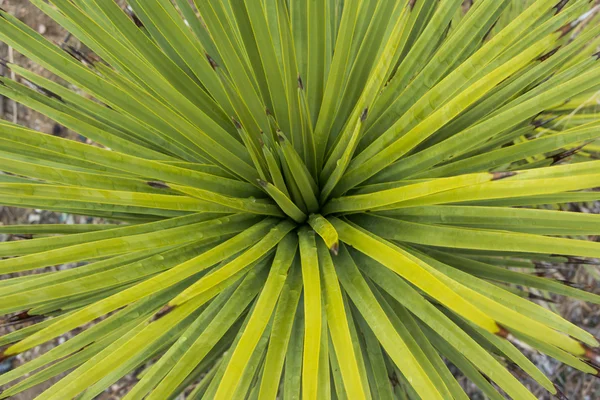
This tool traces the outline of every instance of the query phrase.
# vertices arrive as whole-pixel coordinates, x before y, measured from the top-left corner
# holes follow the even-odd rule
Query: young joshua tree
[[[36,110],[95,143],[85,144],[41,133],[2,121],[0,128],[0,203],[104,218],[107,224],[2,226],[0,231],[32,238],[0,243],[0,274],[36,272],[0,280],[0,312],[7,315],[5,323],[35,322],[0,338],[3,358],[11,357],[83,326],[76,336],[0,377],[0,385],[12,384],[0,397],[7,398],[69,370],[69,374],[37,398],[47,400],[92,399],[132,370],[140,380],[123,399],[169,400],[185,392],[190,399],[469,399],[447,366],[452,363],[491,399],[536,399],[514,375],[525,372],[553,395],[560,391],[521,351],[537,350],[591,375],[600,371],[597,339],[545,307],[553,294],[599,303],[600,297],[539,272],[557,262],[585,263],[600,256],[600,244],[585,237],[600,234],[600,216],[566,211],[554,206],[599,199],[600,161],[593,161],[593,141],[600,137],[600,118],[588,104],[600,87],[598,10],[587,0],[344,0],[129,0],[126,11],[112,0],[30,0],[89,48],[90,55],[70,46],[51,43],[6,12],[0,11],[0,39],[69,84],[63,85],[9,63],[17,79],[0,78],[0,94]],[[43,268],[75,261],[80,267],[53,272]]]

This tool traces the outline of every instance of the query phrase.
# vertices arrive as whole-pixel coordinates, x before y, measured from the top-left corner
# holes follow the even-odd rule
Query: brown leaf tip
[[[560,34],[559,38],[561,38],[565,36],[573,30],[577,24],[571,23],[567,23],[567,24],[557,30]]]
[[[586,358],[596,365],[600,365],[600,356],[595,349],[593,349],[590,347],[583,344],[582,345],[585,351],[584,356]]]
[[[331,253],[335,256],[337,256],[339,253],[339,242],[335,242],[329,249]]]
[[[128,14],[134,23],[138,28],[143,28],[144,26],[143,22],[140,20],[134,12],[131,6],[127,6],[126,9],[127,14]]]
[[[560,47],[560,46],[557,47],[547,53],[543,55],[538,58],[538,61],[543,62],[550,58],[551,57],[559,51]]]
[[[300,90],[304,90],[304,86],[303,81],[300,75],[299,74],[297,79],[298,83],[298,87]]]
[[[506,171],[508,172],[496,172],[492,173],[493,177],[492,176],[492,181],[495,181],[511,177],[517,175],[517,172],[512,172]]]
[[[569,400],[559,387],[555,384],[554,385],[556,392],[555,397],[560,400]]]
[[[205,55],[210,64],[214,71],[215,70],[218,68],[218,65],[216,61],[207,53],[205,53]]]
[[[595,374],[589,373],[591,375],[597,377],[599,377],[600,372],[597,370],[599,370],[599,366],[588,360],[582,359],[581,361],[590,367],[596,370],[596,372]]]
[[[496,332],[496,335],[502,338],[506,339],[508,338],[510,334],[508,330],[501,326],[499,326],[499,330],[500,331]]]
[[[12,238],[22,239],[24,240],[28,240],[33,239],[33,234],[11,234]]]
[[[7,322],[12,322],[21,321],[26,319],[30,317],[28,311],[24,311],[22,312],[12,316],[7,319]]]
[[[553,161],[551,165],[554,165],[569,157],[573,156],[586,146],[589,143],[585,143],[585,144],[579,146],[572,149],[568,150],[562,152],[549,157],[547,158],[552,158]]]
[[[597,59],[595,60],[600,60],[600,51],[595,53],[593,55],[591,55]]]
[[[168,304],[161,308],[155,315],[155,320],[157,320],[165,316],[171,312],[171,311],[176,307]]]
[[[413,10],[417,0],[409,0],[408,5],[408,6],[411,11]]]
[[[367,119],[368,115],[368,112],[369,110],[367,106],[362,112],[360,117],[360,121],[363,122]]]
[[[545,120],[533,120],[531,124],[536,128],[542,127],[542,126],[546,125],[556,119],[558,117],[553,117]]]
[[[64,50],[66,52],[72,57],[78,61],[84,64],[86,64],[92,66],[94,65],[94,62],[86,55],[82,52],[76,48],[68,44]]]
[[[231,117],[232,121],[234,124],[236,128],[236,129],[240,130],[242,129],[242,125],[241,124],[235,117]]]
[[[170,189],[170,188],[166,183],[159,181],[150,181],[146,183],[152,187],[158,189]]]
[[[569,1],[570,0],[562,0],[553,7],[556,9],[555,15],[556,14],[560,13],[565,6]]]

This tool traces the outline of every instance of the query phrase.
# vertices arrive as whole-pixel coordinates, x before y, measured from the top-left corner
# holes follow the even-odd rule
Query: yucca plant
[[[4,360],[83,326],[76,336],[0,377],[0,386],[17,381],[0,396],[6,398],[67,371],[72,371],[37,398],[55,400],[92,398],[133,370],[139,380],[124,399],[172,399],[184,392],[191,399],[469,399],[448,368],[453,364],[491,399],[536,399],[513,374],[523,371],[551,393],[561,396],[558,388],[522,352],[540,351],[588,374],[599,374],[598,340],[548,308],[552,293],[600,304],[600,297],[551,276],[551,266],[558,263],[589,263],[600,256],[600,244],[585,237],[600,234],[600,216],[567,211],[566,204],[599,200],[600,161],[593,161],[597,147],[582,148],[600,137],[600,117],[594,109],[600,84],[598,8],[586,0],[379,0],[160,0],[128,0],[126,9],[111,0],[30,0],[83,43],[89,51],[50,42],[6,12],[0,12],[0,39],[66,82],[67,86],[10,63],[17,80],[1,78],[0,94],[36,110],[94,142],[86,144],[41,133],[2,121],[0,128],[0,204],[100,217],[108,224],[2,226],[0,231],[30,239],[0,243],[0,274],[17,274],[0,281],[0,308],[8,323],[29,323],[0,339]],[[52,271],[43,268],[76,261],[79,267]]]

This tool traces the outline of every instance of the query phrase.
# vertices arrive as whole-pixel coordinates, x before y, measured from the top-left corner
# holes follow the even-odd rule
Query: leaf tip
[[[284,143],[286,140],[285,136],[282,134],[281,130],[277,129],[277,132],[276,130],[278,140],[280,143]]]
[[[126,9],[126,11],[129,16],[137,27],[140,28],[144,28],[144,24],[143,23],[135,13],[131,7],[132,6],[127,6]]]
[[[10,236],[13,238],[21,239],[26,240],[34,239],[32,234],[11,234]]]
[[[552,156],[547,157],[553,160],[551,164],[551,165],[555,165],[562,161],[563,160],[574,155],[584,148],[589,142],[583,144],[572,149],[561,152]]]
[[[304,86],[302,78],[299,74],[297,79],[298,83],[298,87],[300,90],[304,90]]]
[[[236,118],[232,116],[231,118],[234,125],[235,125],[236,129],[240,130],[242,129],[242,125],[241,124]]]
[[[262,187],[265,188],[269,187],[268,186],[268,182],[265,181],[265,180],[258,178],[260,179],[257,179],[258,184]]]
[[[7,322],[15,322],[27,319],[31,317],[29,313],[29,311],[24,311],[20,313],[19,313],[8,318]]]
[[[339,253],[339,243],[337,240],[329,249],[331,253],[335,256],[337,256]]]
[[[569,400],[563,392],[558,386],[557,384],[554,384],[554,388],[556,392],[554,395],[557,399],[562,400]]]
[[[581,344],[582,348],[583,346],[584,356],[585,358],[590,361],[595,365],[600,365],[600,355],[597,350],[590,347],[584,344]]]
[[[558,39],[560,39],[562,38],[571,32],[577,25],[577,23],[569,22],[557,30],[556,33],[559,33]]]
[[[70,45],[65,46],[67,47],[63,47],[63,50],[69,54],[72,57],[78,61],[85,65],[92,66],[94,66],[94,63],[88,56],[78,49]]]
[[[365,107],[361,114],[360,119],[361,122],[363,122],[367,119],[368,115],[368,111],[369,111],[368,107]]]
[[[558,52],[561,47],[562,46],[559,46],[544,54],[537,59],[538,61],[543,62],[550,58],[551,57]]]
[[[166,182],[156,181],[148,181],[147,184],[151,187],[158,189],[170,189],[170,186],[165,183]]]
[[[165,316],[174,310],[176,306],[169,303],[164,306],[155,314],[154,319],[155,321]]]
[[[214,70],[216,70],[218,67],[219,66],[215,60],[207,53],[205,53],[205,55],[209,63],[213,69]]]
[[[539,128],[551,122],[558,117],[553,117],[545,120],[540,120],[534,119],[531,123],[535,128]]]
[[[502,326],[498,325],[498,330],[495,334],[500,337],[504,339],[508,339],[510,335],[510,332]]]
[[[553,7],[556,9],[555,14],[557,14],[561,12],[563,8],[564,8],[569,1],[570,0],[561,0]]]
[[[492,181],[495,181],[511,177],[517,175],[517,172],[507,171],[505,172],[493,172],[492,175]]]

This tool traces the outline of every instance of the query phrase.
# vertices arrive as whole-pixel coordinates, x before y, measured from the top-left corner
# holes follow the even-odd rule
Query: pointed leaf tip
[[[551,57],[558,52],[561,47],[562,46],[559,46],[555,48],[547,53],[543,55],[538,58],[538,61],[543,62],[550,58]]]
[[[368,115],[368,111],[369,111],[368,107],[365,107],[365,108],[361,114],[360,119],[361,122],[363,122],[367,119]]]
[[[176,307],[175,305],[167,304],[159,310],[155,315],[154,321],[155,319],[155,321],[165,316],[171,312]]]
[[[555,165],[565,159],[574,155],[584,148],[587,145],[592,142],[587,142],[585,143],[572,149],[564,151],[549,157],[547,157],[553,160],[551,164],[551,165]]]
[[[134,12],[130,5],[125,8],[126,12],[130,17],[134,23],[138,28],[144,28],[144,24]]]
[[[300,90],[304,90],[304,86],[303,81],[300,75],[299,74],[297,79],[298,83],[298,87]]]
[[[545,120],[535,120],[530,123],[536,128],[539,128],[543,126],[548,124],[557,118],[556,116],[554,117],[552,117]]]
[[[210,64],[214,71],[215,70],[219,67],[217,66],[219,66],[215,60],[207,53],[205,53],[205,55]]]
[[[509,338],[510,332],[503,327],[499,326],[499,331],[495,333],[498,336],[505,339]]]
[[[554,384],[554,387],[556,391],[556,393],[554,394],[557,399],[562,400],[569,400],[559,387],[558,388],[557,384]]]
[[[170,189],[170,186],[163,182],[157,181],[150,181],[146,183],[152,187],[158,189]]]
[[[560,28],[555,32],[560,33],[559,39],[562,38],[571,32],[571,31],[579,24],[570,22],[570,23],[565,24],[563,27]]]
[[[88,56],[78,49],[70,45],[68,45],[62,49],[78,61],[91,66],[94,66],[94,63]]]
[[[562,10],[566,5],[569,1],[570,0],[560,0],[554,7],[556,10],[555,14],[557,14],[561,12]]]
[[[10,323],[11,323],[24,320],[31,317],[28,311],[24,311],[22,312],[17,314],[10,317],[3,322]]]
[[[593,363],[597,366],[600,365],[600,355],[597,351],[597,350],[590,347],[584,344],[582,344],[582,345],[584,349],[584,357]]]
[[[10,236],[13,238],[21,239],[25,240],[29,240],[33,239],[33,235],[31,234],[11,234]]]
[[[495,181],[511,177],[517,175],[517,172],[496,172],[492,173],[493,177],[492,176],[492,181]]]
[[[339,242],[335,242],[329,249],[332,254],[336,256],[338,255],[339,251]]]
[[[236,129],[240,130],[242,129],[242,125],[241,124],[236,118],[232,116],[231,118],[234,125],[235,125]]]

